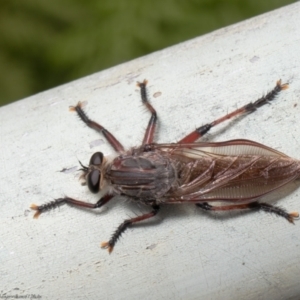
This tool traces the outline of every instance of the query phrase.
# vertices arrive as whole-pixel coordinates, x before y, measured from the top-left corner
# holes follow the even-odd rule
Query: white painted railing
[[[241,138],[251,139],[263,143],[300,159],[299,145],[300,129],[299,116],[300,104],[300,3],[294,4],[149,55],[0,108],[1,139],[0,176],[1,225],[0,229],[1,295],[39,295],[45,299],[297,299],[300,295],[300,220],[293,226],[284,220],[264,213],[208,214],[188,205],[164,206],[156,219],[130,229],[121,238],[111,256],[99,247],[100,242],[107,240],[123,219],[149,210],[118,198],[96,212],[86,211],[66,206],[41,215],[37,221],[32,218],[34,212],[28,211],[31,203],[41,204],[65,195],[95,203],[100,196],[90,194],[86,187],[81,187],[73,168],[78,165],[78,159],[87,164],[91,154],[100,150],[106,155],[113,154],[113,150],[103,138],[80,122],[75,114],[68,111],[68,107],[80,101],[87,101],[86,113],[109,129],[127,148],[140,144],[149,116],[141,104],[135,81],[149,79],[149,95],[159,117],[159,131],[156,142],[174,142],[195,128],[259,97],[273,87],[278,79],[290,82],[290,88],[282,93],[272,104],[238,121],[215,128],[207,137],[214,141]],[[299,189],[291,193],[277,193],[271,197],[274,202],[290,211],[300,210]]]

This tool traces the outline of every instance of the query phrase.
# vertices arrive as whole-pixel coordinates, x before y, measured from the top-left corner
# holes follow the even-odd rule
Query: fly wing
[[[173,144],[161,144],[153,145],[157,151],[163,152],[170,157],[176,169],[178,176],[177,184],[167,193],[165,202],[176,202],[225,201],[234,201],[249,202],[261,197],[279,188],[298,177],[299,171],[299,161],[295,160],[280,152],[261,144],[248,140],[239,139],[225,142],[209,143]]]
[[[211,186],[208,188],[199,189],[199,191],[192,193],[182,194],[178,197],[170,197],[167,202],[177,203],[180,202],[203,202],[207,201],[210,202],[217,201],[236,202],[236,201],[245,203],[247,202],[251,202],[264,196],[284,186],[290,182],[297,178],[297,176],[290,175],[292,176],[286,178],[274,180],[263,180],[259,178],[246,182],[230,182],[219,187],[215,188]]]
[[[250,140],[242,139],[236,139],[223,142],[202,142],[182,144],[153,144],[153,149],[164,149],[165,151],[169,151],[179,153],[193,157],[194,152],[196,159],[202,152],[204,156],[210,155],[211,156],[218,155],[229,156],[250,155],[269,156],[286,157],[290,157],[285,154],[262,144]]]

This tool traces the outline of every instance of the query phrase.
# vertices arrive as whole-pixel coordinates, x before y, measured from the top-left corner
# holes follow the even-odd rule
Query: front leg
[[[70,111],[76,111],[76,112],[81,120],[89,127],[103,134],[103,135],[114,149],[119,153],[124,151],[124,148],[122,144],[116,139],[112,133],[111,133],[105,128],[100,124],[90,119],[89,118],[82,108],[82,104],[83,103],[79,102],[76,106],[72,106],[70,107]]]
[[[144,214],[140,216],[134,217],[136,218],[127,219],[122,223],[121,223],[113,234],[108,242],[103,242],[101,245],[102,248],[107,248],[110,254],[112,252],[115,245],[118,239],[121,235],[128,227],[134,223],[136,223],[150,218],[155,216],[158,212],[160,208],[157,204],[155,204],[151,206],[153,210],[150,213]]]
[[[34,214],[34,218],[38,218],[40,214],[51,209],[53,209],[61,205],[66,204],[70,204],[76,206],[94,209],[98,208],[102,206],[112,199],[114,195],[108,194],[106,194],[106,195],[100,198],[97,202],[98,203],[90,203],[82,201],[67,197],[63,198],[59,198],[54,200],[50,202],[39,206],[35,204],[30,205],[32,206],[29,207],[37,212]]]

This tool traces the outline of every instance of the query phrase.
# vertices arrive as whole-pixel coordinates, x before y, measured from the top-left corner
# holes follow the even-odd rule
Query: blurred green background
[[[294,2],[289,0],[154,0],[145,1],[139,0],[0,0],[0,106],[8,103],[87,75],[183,41],[187,40],[211,31]]]

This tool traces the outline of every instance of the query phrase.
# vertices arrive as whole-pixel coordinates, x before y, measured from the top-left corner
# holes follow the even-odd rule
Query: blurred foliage
[[[134,0],[38,0],[0,0],[0,70],[0,105],[19,99],[112,66],[186,40],[216,29],[271,10],[296,1],[280,0],[270,0],[266,1],[248,0],[155,0],[148,1]]]

